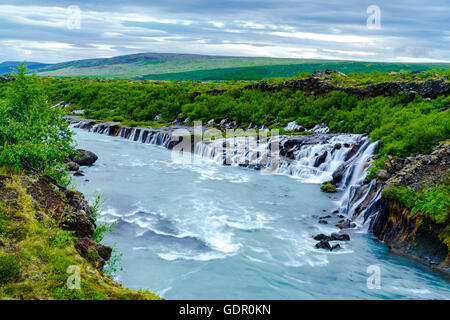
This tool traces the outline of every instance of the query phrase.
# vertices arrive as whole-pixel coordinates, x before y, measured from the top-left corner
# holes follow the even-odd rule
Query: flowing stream
[[[76,188],[92,200],[98,191],[106,200],[102,208],[101,221],[115,222],[114,231],[106,236],[103,243],[116,247],[122,254],[122,269],[115,278],[125,286],[133,289],[146,288],[168,299],[450,299],[450,283],[439,274],[409,259],[390,253],[386,247],[367,232],[362,220],[358,228],[344,231],[350,234],[351,241],[331,241],[340,244],[341,249],[333,251],[315,248],[316,241],[311,237],[320,233],[328,234],[340,231],[335,225],[339,218],[329,212],[339,208],[341,214],[351,216],[352,208],[341,208],[342,200],[351,196],[352,186],[363,178],[364,162],[375,146],[358,134],[336,136],[320,144],[294,149],[289,163],[282,164],[275,174],[267,174],[247,168],[222,165],[215,155],[211,145],[197,146],[195,152],[211,155],[196,165],[179,163],[171,161],[171,151],[159,145],[167,144],[167,139],[134,134],[130,140],[90,132],[75,128],[78,147],[93,151],[100,157],[92,167],[82,167],[85,176],[73,178]],[[320,183],[330,178],[333,171],[344,163],[351,163],[343,175],[339,193],[330,195],[319,191]],[[346,159],[348,153],[344,148],[332,151],[335,142],[346,143],[361,143],[362,147],[351,159]],[[373,265],[380,270],[380,290],[366,284],[372,275]],[[319,218],[331,214],[327,224],[318,224]],[[315,161],[327,151],[319,166]]]

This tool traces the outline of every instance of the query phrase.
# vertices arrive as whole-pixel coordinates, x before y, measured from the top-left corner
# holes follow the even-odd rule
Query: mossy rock
[[[325,192],[330,193],[336,193],[337,191],[337,189],[335,185],[331,184],[325,184],[321,186],[320,189]]]

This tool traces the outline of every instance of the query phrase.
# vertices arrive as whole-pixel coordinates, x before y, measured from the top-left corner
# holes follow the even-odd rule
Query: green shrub
[[[68,184],[68,176],[65,170],[64,159],[73,152],[72,141],[72,133],[69,129],[67,122],[61,119],[62,113],[56,108],[50,109],[41,91],[39,80],[34,76],[25,76],[26,68],[23,64],[18,67],[14,80],[6,93],[6,103],[0,104],[0,165],[20,169],[26,169],[30,171],[52,175],[61,183]]]
[[[15,255],[9,254],[5,254],[0,252],[0,284],[3,284],[17,280],[20,274],[20,267],[18,261],[18,260]]]
[[[397,200],[400,203],[406,207],[411,209],[410,217],[411,217],[418,213],[422,214],[437,223],[444,223],[448,220],[448,216],[450,209],[450,185],[442,185],[429,189],[423,188],[419,193],[414,190],[406,187],[390,187],[382,191],[382,198]]]
[[[372,157],[375,159],[372,163],[370,167],[368,168],[366,177],[371,180],[376,178],[376,174],[378,170],[380,170],[385,169],[385,168],[384,164],[387,159],[388,158],[384,156],[381,156],[377,157]]]

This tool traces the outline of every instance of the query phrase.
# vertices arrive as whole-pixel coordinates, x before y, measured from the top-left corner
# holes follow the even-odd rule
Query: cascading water
[[[84,119],[76,119],[69,122],[72,127],[77,128],[86,129],[89,131],[95,133],[113,136],[118,136],[125,139],[132,141],[155,145],[156,145],[168,148],[171,141],[171,133],[158,130],[123,127],[116,126],[119,123],[107,123],[93,124],[93,121]]]
[[[370,223],[374,215],[381,196],[381,190],[373,180],[370,184],[364,184],[368,160],[375,154],[379,143],[371,143],[368,136],[359,134],[325,134],[329,130],[323,123],[313,128],[317,133],[313,135],[275,136],[267,140],[253,136],[245,136],[203,141],[197,142],[193,147],[193,152],[195,156],[222,164],[245,167],[258,170],[266,170],[273,174],[287,175],[306,183],[319,183],[334,182],[343,191],[339,213],[344,215],[350,220],[354,221],[364,230],[370,229]],[[118,136],[132,141],[161,146],[167,148],[172,148],[172,136],[171,131],[123,127],[117,126],[117,123],[107,123],[93,124],[92,120],[80,119],[70,121],[72,127],[86,129],[95,133]],[[279,148],[281,156],[275,158],[272,151],[275,147]]]

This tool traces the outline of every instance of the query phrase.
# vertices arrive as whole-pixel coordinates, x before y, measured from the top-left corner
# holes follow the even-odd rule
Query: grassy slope
[[[28,192],[27,187],[35,179],[33,175],[22,173],[15,173],[4,168],[0,168],[0,300],[9,299],[129,299],[159,299],[159,297],[147,291],[137,291],[124,288],[118,284],[109,276],[98,270],[78,254],[74,247],[73,239],[68,231],[64,231],[55,227],[49,227],[49,217],[43,212],[38,209],[36,202]],[[78,266],[81,271],[81,290],[69,290],[66,285],[69,275],[66,268],[73,265]],[[36,218],[42,217],[41,222]]]
[[[42,68],[34,69],[41,76],[80,76],[122,79],[184,80],[256,80],[273,77],[291,77],[302,72],[311,72],[327,69],[338,70],[345,73],[354,72],[370,72],[376,70],[381,72],[410,70],[423,71],[432,69],[441,70],[450,69],[450,64],[423,64],[401,63],[383,63],[344,61],[301,59],[293,59],[254,57],[237,57],[209,56],[182,54],[169,54],[143,53],[110,58],[82,60],[49,65]]]

